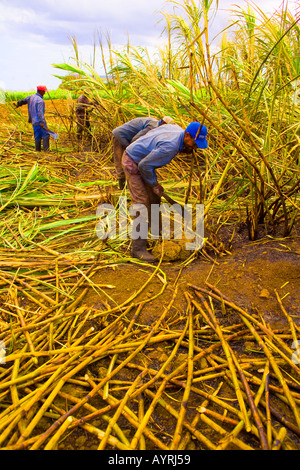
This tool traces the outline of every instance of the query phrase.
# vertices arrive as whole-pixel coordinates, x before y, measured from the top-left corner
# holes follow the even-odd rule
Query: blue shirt
[[[158,127],[162,121],[151,117],[143,117],[141,118],[136,118],[118,127],[112,131],[113,136],[118,139],[122,146],[126,148],[131,142],[136,140],[141,136],[145,135],[149,131]]]
[[[38,93],[29,96],[24,99],[19,101],[16,105],[21,106],[27,104],[28,106],[28,113],[29,117],[28,121],[34,126],[44,124],[46,127],[46,123],[44,115],[45,113],[45,103],[42,96]]]
[[[127,147],[126,152],[131,159],[138,165],[138,168],[144,180],[150,184],[153,185],[157,184],[157,179],[155,169],[165,166],[182,150],[185,131],[180,126],[172,124],[166,124],[148,132],[145,136],[141,137]]]

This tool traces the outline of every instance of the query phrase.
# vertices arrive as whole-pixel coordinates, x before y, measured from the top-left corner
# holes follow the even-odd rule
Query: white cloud
[[[154,10],[163,6],[162,0],[154,0],[150,2],[131,0],[111,0],[107,2],[91,0],[86,0],[83,4],[82,0],[61,0],[58,7],[58,1],[49,0],[42,3],[35,0],[27,0],[25,9],[23,0],[0,0],[0,27],[11,34],[15,32],[26,35],[33,29],[39,34],[43,35],[51,41],[60,44],[66,44],[70,35],[77,35],[83,44],[90,44],[91,38],[98,29],[114,33],[116,42],[122,40],[129,30],[132,35],[142,37],[147,41],[147,35],[151,36],[153,31],[158,32],[156,24],[159,17],[155,17]]]
[[[129,36],[131,44],[149,47],[155,44],[162,30],[157,24],[159,17],[155,15],[154,11],[163,7],[163,0],[140,1],[132,0],[113,0],[103,2],[98,0],[60,0],[59,4],[53,0],[46,0],[42,2],[34,0],[0,0],[0,39],[2,52],[0,56],[0,77],[6,84],[8,90],[28,90],[35,86],[37,82],[46,82],[48,87],[56,88],[60,81],[52,76],[58,73],[50,64],[68,61],[73,54],[70,37],[76,37],[83,61],[89,62],[92,55],[92,50],[94,43],[99,44],[99,35],[102,35],[103,43],[106,44],[105,35],[109,36],[113,44],[126,44]]]

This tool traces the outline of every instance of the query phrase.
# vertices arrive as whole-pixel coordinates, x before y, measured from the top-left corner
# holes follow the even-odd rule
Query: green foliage
[[[59,89],[49,91],[50,95],[47,93],[45,93],[44,98],[44,100],[50,100],[50,97],[53,99],[63,99],[72,98],[72,99],[76,98],[76,93],[74,92],[65,90],[58,88]],[[21,92],[13,91],[9,91],[5,92],[5,101],[8,103],[21,100],[30,95],[34,94],[36,91]]]
[[[219,5],[219,1],[207,0],[203,1],[187,0],[180,2],[169,0],[174,6],[173,13],[163,13],[168,43],[157,49],[155,56],[150,56],[147,50],[127,44],[122,51],[114,52],[108,39],[109,59],[104,58],[103,45],[100,44],[105,78],[99,75],[95,66],[80,62],[79,51],[75,38],[73,42],[75,53],[74,64],[57,64],[53,66],[70,74],[62,79],[61,88],[70,91],[76,95],[83,92],[98,103],[97,111],[108,133],[115,127],[136,116],[147,115],[158,117],[170,114],[183,129],[191,121],[203,122],[209,128],[209,147],[205,152],[204,167],[198,169],[198,175],[192,174],[189,196],[201,199],[211,211],[217,208],[223,212],[236,205],[247,218],[250,237],[256,239],[259,224],[263,223],[275,232],[278,225],[283,225],[283,236],[290,234],[299,212],[299,178],[300,114],[298,94],[299,80],[299,25],[284,3],[270,18],[256,4],[246,10],[237,6],[232,12],[233,24],[220,33],[220,45],[212,44],[210,38],[210,21]],[[173,187],[186,176],[181,175],[173,180]]]

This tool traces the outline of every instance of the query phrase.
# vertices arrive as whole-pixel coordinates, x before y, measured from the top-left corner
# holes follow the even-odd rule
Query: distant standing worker
[[[151,130],[156,128],[164,124],[171,124],[174,122],[172,118],[168,116],[166,116],[159,120],[151,117],[135,118],[124,124],[116,128],[112,131],[113,137],[113,158],[114,162],[120,189],[123,189],[126,181],[125,175],[122,166],[122,156],[126,147]]]
[[[24,105],[28,104],[28,122],[32,124],[34,133],[35,145],[35,150],[39,152],[41,151],[41,144],[43,140],[43,149],[46,153],[49,148],[49,143],[50,137],[45,118],[45,103],[43,97],[47,90],[46,86],[38,86],[36,94],[28,96],[22,100],[18,101],[16,105],[17,108]]]
[[[94,105],[94,103],[88,99],[88,98],[85,94],[81,94],[83,95],[80,95],[77,101],[76,109],[75,110],[77,122],[77,139],[78,141],[82,140],[84,135],[85,131],[89,132],[91,128],[89,107],[93,105]]]
[[[184,131],[179,125],[165,125],[157,129],[151,131],[128,146],[124,152],[122,159],[122,163],[130,193],[132,202],[135,206],[136,211],[139,212],[140,228],[140,235],[136,239],[132,239],[132,256],[148,262],[153,262],[155,259],[152,254],[147,251],[147,237],[140,226],[146,227],[150,220],[152,204],[160,204],[160,199],[163,194],[163,188],[158,182],[155,170],[168,164],[179,152],[184,151],[191,152],[199,148],[203,149],[207,148],[207,128],[203,125],[197,122],[191,122]],[[143,220],[144,208],[146,208],[147,220]]]

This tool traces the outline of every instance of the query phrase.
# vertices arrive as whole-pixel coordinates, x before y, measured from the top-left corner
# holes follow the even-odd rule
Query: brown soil
[[[280,240],[266,238],[256,242],[237,243],[232,249],[232,253],[219,258],[212,262],[200,257],[182,270],[180,261],[162,263],[162,269],[166,275],[167,282],[172,287],[180,273],[179,282],[181,295],[179,295],[175,308],[182,309],[186,303],[183,294],[188,288],[189,283],[204,288],[206,281],[217,287],[228,298],[237,305],[246,310],[255,310],[261,314],[267,323],[279,328],[286,320],[277,301],[275,291],[284,299],[285,308],[294,317],[296,323],[298,316],[300,320],[300,237],[297,236]],[[117,268],[102,270],[94,277],[96,283],[106,283],[116,286],[110,295],[116,303],[120,304],[142,287],[148,278],[150,270],[144,267],[139,268],[134,265],[122,265]],[[143,323],[149,324],[156,319],[165,306],[167,306],[174,290],[169,286],[164,294],[142,311],[140,319]],[[161,283],[158,279],[150,283],[149,296],[155,294],[161,287]],[[94,306],[100,299],[91,292],[86,299],[87,305]]]
[[[201,256],[187,267],[182,268],[181,261],[162,263],[161,268],[166,277],[167,287],[163,294],[151,301],[153,297],[161,291],[162,283],[157,277],[142,291],[139,297],[134,299],[136,303],[149,298],[136,321],[141,328],[154,324],[168,307],[173,297],[175,283],[179,285],[178,293],[164,323],[167,331],[178,330],[187,308],[185,293],[191,292],[191,285],[207,288],[206,282],[218,287],[221,292],[235,304],[250,313],[259,316],[275,332],[287,327],[287,321],[276,298],[277,290],[287,312],[291,315],[295,323],[300,327],[300,236],[295,236],[284,240],[267,238],[254,242],[248,242],[244,235],[233,240],[232,252],[212,262]],[[121,304],[143,287],[154,269],[130,264],[123,264],[99,271],[92,280],[97,284],[108,284],[115,287],[109,291],[110,300],[105,293],[102,297],[90,290],[83,301],[86,308],[101,310],[103,306]],[[122,370],[115,378],[121,381],[133,381],[135,377],[134,367],[151,368],[159,370],[170,355],[170,344],[166,342],[148,347],[132,361],[135,365]],[[157,435],[168,445],[173,435],[175,424],[169,413],[161,407],[154,411],[150,425],[157,431]],[[239,357],[246,357],[250,364],[252,358],[257,359],[262,356],[254,340],[247,341],[243,341],[234,346]],[[97,448],[96,442],[86,439],[80,434],[73,434],[72,439],[66,439],[62,448]],[[203,398],[191,392],[188,403],[186,420],[191,424],[195,416],[195,411],[203,402]],[[166,401],[178,410],[182,389],[168,387],[165,396]],[[244,443],[258,450],[261,445],[252,437],[243,432],[238,435]],[[290,412],[273,395],[270,402],[283,415],[292,418]],[[177,368],[187,357],[187,348],[180,348],[172,367]],[[108,362],[90,369],[97,376],[104,377],[107,372]],[[238,317],[233,312],[225,318],[220,317],[225,326],[238,324]],[[294,449],[300,449],[299,437],[288,433],[287,442]],[[215,435],[211,428],[202,423],[199,428],[209,439],[215,440]],[[212,380],[199,388],[205,391],[215,391],[220,382]],[[233,405],[233,390],[225,384],[221,396],[226,396]],[[192,439],[187,446],[187,450],[204,449],[198,442]],[[194,363],[195,370],[206,366],[200,363]],[[235,445],[229,445],[228,450],[236,450]],[[128,422],[120,420],[127,430]],[[152,444],[148,442],[149,449],[155,449]],[[205,344],[200,341],[198,345],[205,348]],[[145,399],[145,407],[151,403]],[[220,411],[212,405],[212,410]],[[129,428],[127,436],[132,436]],[[254,374],[258,372],[254,366]]]

